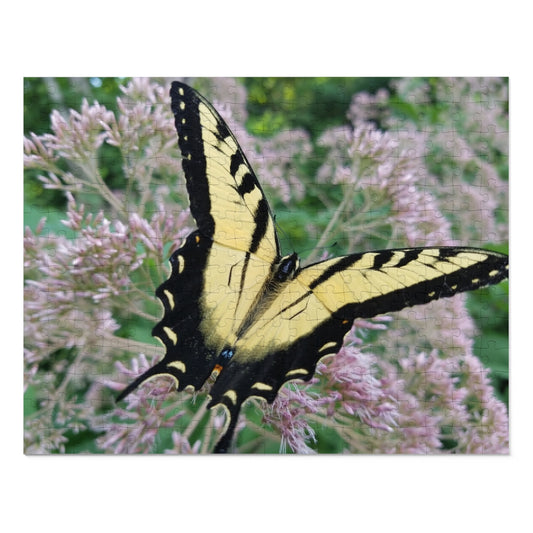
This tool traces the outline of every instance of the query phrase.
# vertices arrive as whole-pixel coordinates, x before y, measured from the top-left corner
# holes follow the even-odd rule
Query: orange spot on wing
[[[223,368],[221,365],[217,364],[216,364],[211,374],[211,377],[214,378],[218,377]]]

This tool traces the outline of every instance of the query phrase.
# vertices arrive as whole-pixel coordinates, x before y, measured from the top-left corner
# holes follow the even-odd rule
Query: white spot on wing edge
[[[332,341],[325,344],[319,349],[319,353],[329,350],[329,349],[334,347],[338,344],[336,342]]]
[[[178,255],[177,257],[178,265],[178,272],[180,275],[183,271],[185,266],[185,261],[182,255]]]
[[[177,343],[178,338],[176,334],[172,329],[168,327],[164,327],[163,330],[175,346]]]
[[[251,386],[251,390],[252,389],[267,391],[271,391],[273,388],[273,387],[265,383],[261,382],[256,382]]]
[[[174,300],[173,296],[171,292],[165,289],[163,292],[167,298],[170,309],[173,310],[175,306]]]
[[[235,391],[233,390],[229,390],[224,393],[223,397],[227,397],[235,406],[237,403],[237,395]]]
[[[309,372],[307,369],[301,368],[297,368],[299,369],[294,369],[289,371],[284,375],[287,377],[289,377],[294,375],[305,374],[309,374]]]
[[[184,373],[186,372],[186,366],[184,362],[182,361],[176,360],[176,361],[169,362],[167,366],[177,368],[175,369],[179,370]]]

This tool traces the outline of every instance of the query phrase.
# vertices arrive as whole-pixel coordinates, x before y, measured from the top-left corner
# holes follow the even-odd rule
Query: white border
[[[530,18],[525,4],[454,1],[435,4],[419,1],[361,3],[331,0],[314,4],[279,2],[189,2],[111,3],[98,0],[83,4],[27,1],[6,13],[6,30],[1,37],[4,54],[2,100],[5,118],[2,122],[3,184],[0,211],[2,218],[2,407],[1,460],[4,491],[2,520],[18,529],[61,532],[110,531],[286,531],[293,527],[307,531],[512,531],[530,508],[530,470],[532,343],[524,338],[529,326],[520,296],[531,293],[531,222],[524,219],[531,210],[531,139]],[[21,352],[22,348],[21,208],[22,77],[48,75],[185,75],[458,75],[511,75],[511,306],[511,391],[512,457],[223,457],[23,457],[22,448]]]

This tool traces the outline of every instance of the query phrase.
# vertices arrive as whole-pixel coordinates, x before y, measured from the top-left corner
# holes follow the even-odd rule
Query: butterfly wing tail
[[[238,411],[237,413],[231,414],[229,424],[224,434],[219,440],[216,445],[213,452],[217,454],[228,453],[232,442],[238,418]]]
[[[218,405],[224,407],[226,414],[226,426],[223,434],[219,439],[212,453],[217,453],[217,454],[230,452],[231,447],[242,403],[242,401],[233,401],[231,395],[224,395],[220,400],[217,398],[212,398],[207,408],[212,408]]]
[[[160,362],[154,366],[149,369],[137,378],[130,384],[117,396],[116,401],[117,403],[121,401],[125,398],[132,392],[140,385],[144,382],[149,380],[159,375],[169,375],[169,373],[167,365]]]

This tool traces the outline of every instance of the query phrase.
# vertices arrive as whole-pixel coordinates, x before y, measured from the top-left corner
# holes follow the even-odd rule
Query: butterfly
[[[199,390],[210,377],[215,380],[211,387],[209,407],[223,406],[227,413],[225,429],[214,449],[218,454],[229,451],[241,406],[248,398],[257,397],[273,402],[281,386],[287,381],[312,379],[319,359],[338,353],[355,318],[369,318],[499,282],[508,276],[508,256],[491,251],[466,247],[403,248],[350,254],[301,267],[297,253],[282,256],[272,212],[257,177],[233,134],[213,106],[194,89],[181,82],[173,82],[170,93],[191,211],[198,227],[170,257],[171,275],[155,291],[164,308],[163,317],[151,332],[166,348],[165,357],[123,389],[117,400],[121,400],[148,379],[163,375],[173,377],[178,391],[186,389]]]

